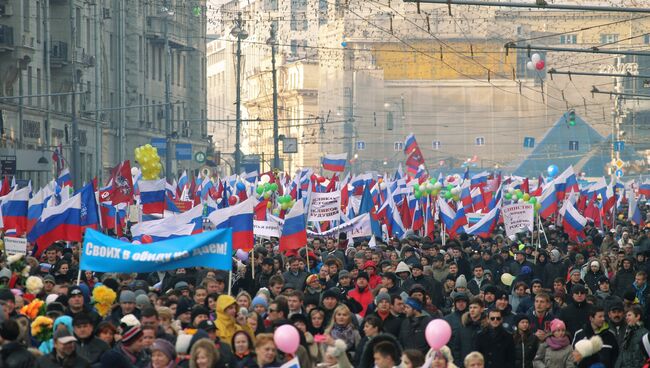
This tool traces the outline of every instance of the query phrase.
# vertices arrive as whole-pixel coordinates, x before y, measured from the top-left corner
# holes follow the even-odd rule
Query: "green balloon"
[[[263,187],[264,189],[264,191],[266,191],[270,190],[270,184],[268,183],[264,183]]]
[[[505,193],[504,196],[506,200],[511,200],[512,198],[512,194],[510,193]]]
[[[449,200],[450,199],[453,197],[452,193],[450,191],[446,191],[444,195],[445,199]]]
[[[276,191],[278,189],[278,185],[276,183],[272,183],[270,186],[270,188],[272,191]]]
[[[256,189],[256,193],[259,195],[262,195],[264,191],[264,188],[262,186],[258,186]]]
[[[271,193],[269,192],[264,192],[264,195],[263,195],[265,199],[269,199],[271,195]]]
[[[517,192],[516,195],[518,199],[522,199],[523,198],[523,194],[520,190],[520,192]]]
[[[452,184],[448,184],[446,188],[448,190],[446,191],[451,191],[454,187]]]
[[[422,192],[418,190],[417,189],[414,193],[414,197],[417,199],[420,199],[422,195]]]
[[[530,197],[529,202],[531,204],[536,204],[537,200],[537,198],[533,196],[534,197]]]

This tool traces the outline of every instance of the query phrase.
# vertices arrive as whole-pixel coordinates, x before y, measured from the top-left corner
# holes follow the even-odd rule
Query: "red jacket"
[[[373,302],[373,296],[370,288],[366,288],[365,291],[361,292],[358,287],[356,287],[348,292],[348,296],[357,301],[362,306],[362,310],[358,313],[361,317],[365,317],[368,305]]]

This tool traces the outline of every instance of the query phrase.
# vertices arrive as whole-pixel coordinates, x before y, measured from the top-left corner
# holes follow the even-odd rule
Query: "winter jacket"
[[[485,360],[485,368],[515,368],[515,347],[512,335],[505,330],[502,326],[495,328],[489,327],[482,330],[477,334],[474,342],[475,350],[481,353]],[[462,357],[466,357],[465,353]]]
[[[150,362],[146,354],[142,353],[135,357],[135,362],[132,361],[132,357],[124,350],[122,344],[119,343],[111,349],[105,352],[100,359],[101,368],[141,368],[147,366]]]
[[[547,345],[546,341],[539,346],[533,362],[533,368],[574,368],[574,363],[572,355],[572,348],[570,344],[559,350],[554,350]]]
[[[36,358],[29,352],[25,346],[17,342],[9,342],[1,346],[0,355],[0,367],[5,368],[33,368]]]
[[[216,310],[217,314],[217,318],[215,322],[218,336],[222,342],[229,344],[232,340],[232,338],[236,332],[242,330],[246,332],[251,336],[255,335],[248,325],[242,326],[236,323],[235,319],[226,313],[225,310],[236,302],[235,298],[229,295],[221,294],[217,300]]]
[[[611,283],[610,287],[617,296],[623,298],[625,292],[631,288],[635,280],[635,272],[632,268],[625,270],[627,269],[619,269]]]
[[[376,313],[372,313],[382,320],[383,324],[383,331],[394,336],[398,338],[401,327],[402,322],[404,318],[403,315],[395,315],[389,312],[385,319]]]
[[[442,288],[442,284],[433,278],[429,276],[422,275],[418,277],[411,277],[414,283],[415,284],[419,284],[423,286],[429,295],[432,299],[433,304],[437,306],[438,308],[442,308],[444,304],[444,300]]]
[[[99,362],[102,354],[111,348],[106,342],[96,337],[92,336],[90,338],[83,340],[79,339],[76,343],[76,351],[78,355],[88,361],[91,365],[95,363]]]
[[[584,358],[578,363],[576,364],[576,368],[602,368],[603,366],[602,361],[601,363],[599,355],[591,355],[591,356]]]
[[[469,316],[469,312],[467,312],[462,315],[461,322],[462,326],[458,331],[458,333],[454,334],[452,329],[452,337],[449,346],[453,355],[455,364],[460,367],[462,364],[464,357],[474,350],[476,345],[476,337],[481,329],[485,327],[486,325],[483,318],[478,321],[473,321]]]
[[[624,341],[620,348],[620,353],[615,366],[617,368],[634,368],[641,367],[644,363],[645,359],[643,354],[641,341],[644,334],[648,333],[647,329],[641,325],[631,326],[633,327],[628,326],[628,330],[626,330]]]
[[[297,290],[303,290],[304,288],[306,279],[310,274],[304,270],[300,270],[295,274],[289,270],[282,274],[285,284],[289,284],[293,286]]]
[[[526,314],[531,322],[531,332],[534,333],[540,330],[546,331],[550,331],[550,323],[555,317],[550,312],[545,314],[541,321],[537,314],[534,310]]]
[[[613,332],[609,330],[607,323],[596,334],[589,322],[584,327],[576,332],[573,339],[572,344],[574,347],[577,342],[584,339],[588,339],[595,335],[600,336],[603,342],[603,348],[599,351],[600,361],[608,368],[614,368],[619,352],[618,342]]]
[[[568,267],[561,259],[560,261],[554,262],[551,261],[547,263],[544,272],[544,278],[542,279],[544,288],[552,289],[554,279],[559,277],[564,280],[566,277]]]
[[[533,360],[537,352],[539,345],[539,339],[529,331],[524,335],[524,339],[519,336],[515,335],[514,338],[515,363],[514,368],[533,368]]]
[[[605,276],[605,275],[602,271],[592,272],[590,269],[586,274],[584,278],[584,280],[587,286],[591,291],[592,294],[599,290],[598,280],[601,276]]]
[[[355,288],[348,292],[348,296],[353,299],[357,301],[362,307],[362,311],[358,313],[361,317],[365,317],[368,306],[373,303],[373,295],[369,288],[365,288],[362,292],[357,286]]]
[[[62,360],[57,357],[55,350],[50,353],[39,357],[36,361],[35,367],[38,368],[90,368],[90,365],[88,361],[78,356],[74,353]]]
[[[567,335],[571,338],[575,332],[582,328],[585,324],[589,323],[589,311],[590,305],[585,301],[578,303],[573,301],[561,310],[558,317],[566,324]]]
[[[429,316],[421,315],[417,317],[411,317],[405,318],[402,322],[399,334],[399,341],[404,349],[413,349],[420,350],[424,354],[428,351],[429,347],[425,337],[425,330],[428,324],[433,319]]]
[[[474,277],[468,283],[467,287],[471,294],[474,295],[479,295],[480,291],[480,290],[482,286],[490,283],[488,279],[484,277],[480,280],[479,280]]]

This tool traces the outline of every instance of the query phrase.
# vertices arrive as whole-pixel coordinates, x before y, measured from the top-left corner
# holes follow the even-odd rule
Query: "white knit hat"
[[[575,350],[584,358],[591,356],[597,353],[602,349],[603,345],[602,339],[598,335],[594,335],[589,339],[584,339],[576,342],[575,346]]]

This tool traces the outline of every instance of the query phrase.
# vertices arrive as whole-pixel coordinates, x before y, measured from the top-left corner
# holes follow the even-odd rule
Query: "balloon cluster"
[[[434,179],[431,179],[430,181],[419,184],[415,184],[413,188],[414,188],[414,195],[416,199],[420,198],[424,195],[430,195],[437,196],[441,192],[442,188],[442,184]]]
[[[540,71],[544,69],[545,67],[545,62],[538,53],[535,53],[531,55],[531,60],[527,62],[526,66],[528,70],[535,70]]]
[[[295,202],[290,195],[285,195],[277,197],[277,200],[282,210],[287,210],[291,208],[295,203]]]
[[[134,151],[136,160],[140,164],[142,173],[142,178],[145,180],[153,180],[158,179],[160,174],[162,170],[162,166],[160,162],[160,157],[158,156],[157,149],[149,144],[138,147],[136,147]]]
[[[267,183],[258,184],[256,191],[257,194],[265,199],[269,199],[271,197],[272,193],[278,190],[278,186],[276,183],[272,183],[266,182]]]
[[[514,201],[518,203],[528,203],[533,205],[536,213],[541,207],[541,203],[539,203],[538,198],[529,194],[530,193],[525,193],[519,189],[510,188],[504,195],[504,199]]]

